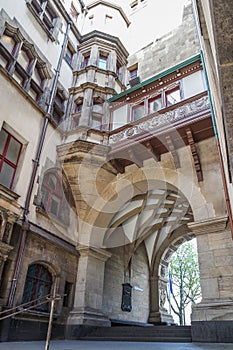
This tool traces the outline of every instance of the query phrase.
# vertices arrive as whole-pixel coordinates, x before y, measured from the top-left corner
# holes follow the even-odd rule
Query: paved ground
[[[78,341],[51,341],[49,350],[115,350],[115,349],[119,350],[123,349],[128,350],[233,350],[233,343],[227,344],[196,343],[153,343],[123,342],[112,342]],[[2,342],[4,343],[0,343],[0,350],[44,350],[45,342],[16,342],[6,343]]]

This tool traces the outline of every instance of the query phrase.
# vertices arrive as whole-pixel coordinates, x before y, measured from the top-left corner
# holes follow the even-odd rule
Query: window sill
[[[30,318],[34,316],[34,317],[39,318],[37,317],[48,319],[50,315],[50,311],[46,312],[45,311],[33,310],[27,310],[22,307],[17,308],[17,311],[19,311],[23,312],[16,317],[21,317]],[[59,313],[54,313],[53,315],[53,319],[57,319],[59,315],[57,314]],[[26,311],[23,311],[24,310]]]
[[[10,189],[1,184],[0,185],[0,198],[1,196],[6,200],[11,202],[16,201],[17,201],[20,196],[20,195],[17,194]]]
[[[58,218],[52,214],[51,213],[47,213],[42,207],[37,206],[36,209],[36,213],[37,213],[52,221],[54,221],[59,225],[65,228],[69,225],[69,222],[66,222],[62,221]]]

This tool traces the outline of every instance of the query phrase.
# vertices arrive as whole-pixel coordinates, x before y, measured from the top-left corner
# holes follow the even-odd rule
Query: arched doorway
[[[135,307],[140,314],[140,308],[138,304],[142,305],[141,318],[141,322],[145,322],[146,309],[144,299],[148,297],[147,314],[147,318],[146,322],[155,323],[171,323],[174,321],[164,306],[166,298],[166,287],[168,281],[165,274],[171,248],[170,247],[173,241],[179,242],[191,239],[192,235],[189,230],[187,224],[193,221],[193,214],[189,202],[182,192],[170,184],[164,184],[158,183],[158,188],[139,193],[124,204],[112,218],[103,240],[103,246],[113,250],[115,265],[118,263],[119,270],[122,269],[122,283],[129,283],[134,290],[133,293],[144,291],[139,297],[132,296],[132,301],[136,301],[136,305],[132,305],[132,314],[123,315],[122,312],[117,314],[125,319],[140,321],[138,315],[134,311]],[[114,305],[119,308],[119,299],[114,294],[114,287],[111,295],[109,291],[111,284],[107,281],[110,279],[114,285],[114,270],[110,271],[111,257],[107,263],[108,275],[105,280],[109,287],[105,289],[105,299],[114,300]],[[137,277],[137,285],[135,285],[134,275],[139,273],[141,268],[141,280]],[[137,270],[136,265],[139,258],[141,261],[141,267]],[[114,286],[119,291],[120,278],[116,279],[119,283]],[[117,310],[110,310],[110,318],[112,313],[115,317]],[[147,275],[147,289],[145,286],[145,275]]]

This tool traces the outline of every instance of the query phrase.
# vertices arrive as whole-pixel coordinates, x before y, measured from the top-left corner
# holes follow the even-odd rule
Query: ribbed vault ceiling
[[[104,243],[105,247],[110,247],[124,245],[130,246],[128,260],[142,242],[144,242],[148,257],[150,267],[152,266],[156,255],[164,241],[171,236],[173,232],[193,220],[192,212],[189,204],[186,198],[180,193],[174,190],[161,189],[157,189],[136,196],[130,201],[125,204],[112,219],[110,226],[105,236]]]

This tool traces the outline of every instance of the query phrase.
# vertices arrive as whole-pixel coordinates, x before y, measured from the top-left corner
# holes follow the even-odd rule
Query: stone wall
[[[133,256],[131,277],[131,284],[134,288],[136,286],[141,288],[143,290],[132,289],[132,312],[123,312],[121,309],[122,284],[129,281],[124,281],[124,247],[122,247],[111,249],[112,256],[106,263],[104,286],[103,311],[107,314],[110,319],[145,323],[148,322],[149,310],[149,273],[145,248],[142,244]]]
[[[128,65],[129,67],[138,62],[138,74],[141,80],[143,81],[157,74],[174,66],[199,53],[200,51],[194,18],[192,12],[191,4],[185,9],[182,24],[174,30],[156,40],[129,57]]]

